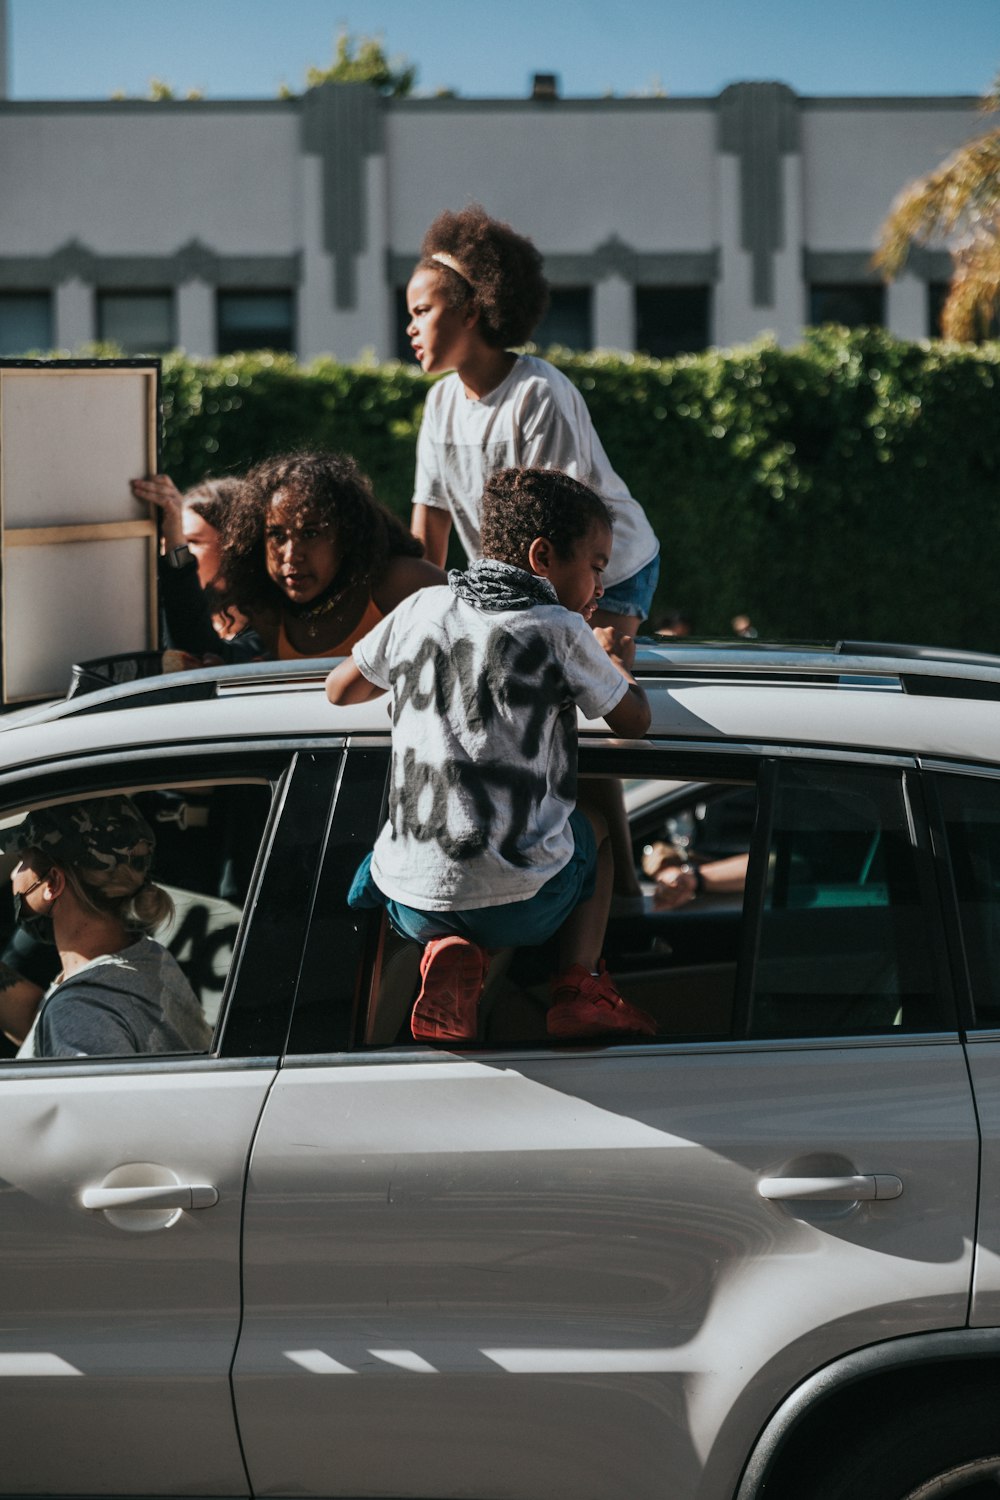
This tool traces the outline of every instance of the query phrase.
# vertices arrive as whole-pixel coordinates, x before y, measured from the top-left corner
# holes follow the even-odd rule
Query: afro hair
[[[451,305],[463,310],[471,301],[479,314],[479,327],[486,343],[495,348],[506,348],[527,342],[548,307],[548,285],[544,277],[542,256],[529,239],[516,233],[507,223],[491,218],[481,205],[473,204],[458,212],[444,211],[431,224],[422,241],[420,267],[438,272]],[[437,254],[447,255],[460,270],[434,259]]]

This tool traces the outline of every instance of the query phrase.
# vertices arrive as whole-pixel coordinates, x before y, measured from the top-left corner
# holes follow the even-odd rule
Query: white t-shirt
[[[389,817],[375,844],[370,873],[384,895],[422,911],[458,910],[507,904],[530,897],[569,862],[575,844],[567,823],[576,801],[576,708],[595,719],[614,709],[629,685],[599,645],[582,617],[557,604],[489,613],[462,601],[447,585],[420,590],[404,600],[353,648],[354,661],[367,679],[390,692],[393,725]]]
[[[481,399],[469,399],[457,374],[449,375],[430,389],[418,438],[414,503],[449,511],[469,562],[481,556],[479,514],[485,481],[495,472],[506,467],[559,469],[593,488],[607,502],[614,521],[612,557],[604,576],[605,588],[632,577],[658,554],[659,544],[644,512],[610,464],[579,391],[557,368],[535,356],[519,356],[507,379]]]

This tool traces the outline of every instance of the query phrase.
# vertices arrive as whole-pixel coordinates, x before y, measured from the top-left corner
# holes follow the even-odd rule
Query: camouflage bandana
[[[152,830],[134,803],[124,795],[101,798],[41,809],[29,814],[23,823],[0,836],[4,852],[21,852],[30,848],[37,849],[56,863],[74,866],[85,883],[104,887],[123,878],[126,887],[137,888],[146,879],[155,846],[155,838]]]
[[[554,586],[544,577],[496,559],[478,559],[464,573],[454,568],[448,572],[448,582],[453,592],[464,601],[485,612],[495,612],[528,609],[540,604],[553,605],[559,602]]]

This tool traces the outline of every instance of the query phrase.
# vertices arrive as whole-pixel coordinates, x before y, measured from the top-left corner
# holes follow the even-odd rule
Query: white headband
[[[452,270],[471,286],[473,285],[471,278],[457,259],[446,252],[434,252],[429,258]]]

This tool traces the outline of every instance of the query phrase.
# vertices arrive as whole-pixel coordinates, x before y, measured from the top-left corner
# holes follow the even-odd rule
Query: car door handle
[[[903,1184],[898,1177],[888,1174],[800,1177],[766,1177],[758,1181],[757,1190],[760,1196],[771,1201],[808,1200],[872,1201],[898,1198],[902,1194]]]
[[[213,1206],[218,1202],[219,1194],[213,1186],[205,1184],[169,1184],[165,1185],[129,1186],[117,1188],[95,1187],[83,1189],[81,1196],[82,1207],[91,1210],[104,1210],[125,1208],[148,1209],[164,1208],[199,1209]]]

